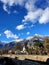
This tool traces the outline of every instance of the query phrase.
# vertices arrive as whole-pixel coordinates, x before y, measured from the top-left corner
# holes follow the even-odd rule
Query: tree
[[[22,44],[18,42],[16,45],[16,50],[20,50],[21,52],[22,48]]]
[[[32,54],[32,49],[33,51],[32,47],[27,47],[29,46],[27,45],[31,46],[30,45],[29,43],[28,45],[28,40],[25,44],[25,48],[27,53],[30,54]]]
[[[38,42],[34,42],[33,46],[35,50],[36,54],[42,54],[43,45],[42,44],[39,40]]]
[[[32,54],[32,50],[34,50],[32,48],[28,48],[28,53],[31,54]]]
[[[2,48],[2,54],[7,54],[8,52],[8,50],[4,48],[3,50]]]
[[[49,38],[46,38],[45,40],[44,47],[48,55],[49,55]]]

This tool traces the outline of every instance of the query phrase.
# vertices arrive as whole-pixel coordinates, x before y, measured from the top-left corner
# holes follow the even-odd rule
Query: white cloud
[[[41,24],[44,23],[44,24],[49,22],[49,7],[47,7],[44,11],[42,15],[39,20],[40,25]]]
[[[28,12],[28,13],[25,17],[24,15],[24,20],[21,21],[25,22],[30,21],[34,23],[37,21],[35,20],[38,20],[41,15],[42,15],[43,11],[42,9],[38,9],[38,10],[31,12],[33,11]]]
[[[25,22],[30,21],[34,23],[37,22],[37,19],[40,24],[41,24],[45,23],[44,24],[49,22],[49,6],[48,8],[49,5],[49,0],[45,1],[48,2],[48,4],[47,9],[46,7],[44,11],[42,8],[38,8],[38,10],[35,6],[35,2],[39,0],[33,0],[35,1],[29,0],[26,2],[25,8],[28,10],[26,11],[28,11],[26,16],[23,17],[25,18],[21,21]],[[45,4],[45,6],[46,6],[46,5]]]
[[[7,43],[9,43],[9,41],[2,40],[2,42],[6,44]]]
[[[31,32],[27,32],[27,35],[31,34],[29,33]]]
[[[23,1],[24,0],[1,0],[1,2],[5,3],[3,4],[8,4],[9,6],[13,6],[14,4],[17,5],[17,4],[22,5]]]
[[[35,11],[29,11],[27,15],[23,17],[25,18],[21,21],[24,22],[28,22],[29,21],[33,23],[37,22],[37,21],[41,24],[45,24],[49,22],[49,8],[48,6],[45,10],[39,9]]]
[[[6,5],[4,5],[3,8],[6,12],[8,12],[7,9]]]
[[[35,5],[34,5],[37,0],[28,0],[25,4],[25,9],[26,7],[27,11],[32,11],[36,10]]]
[[[29,40],[33,38],[33,37],[34,36],[30,36],[25,39]]]
[[[8,11],[6,5],[3,5],[3,7],[4,11],[6,11],[9,15],[10,13],[10,11]]]
[[[1,37],[1,33],[0,35]]]
[[[7,38],[13,38],[15,39],[20,38],[15,34],[14,34],[9,30],[5,30],[4,33],[5,34]]]
[[[14,5],[18,5],[23,6],[24,5],[24,1],[26,0],[0,0],[3,4],[3,7],[4,11],[8,12],[7,4],[9,7],[10,7]]]
[[[34,10],[35,9],[35,5],[33,4],[38,0],[31,1],[33,0],[0,0],[3,4],[3,7],[5,6],[6,9],[2,8],[5,10],[7,10],[6,12],[8,12],[8,11],[7,4],[9,7],[10,7],[14,5],[18,5],[23,6],[28,10],[26,11]]]
[[[17,42],[23,41],[23,39],[16,39],[18,40],[14,40]]]
[[[2,2],[5,4],[8,4],[9,6],[18,5],[23,6],[23,4],[24,4],[26,0],[0,0]]]
[[[19,5],[25,7],[27,11],[27,15],[25,15],[23,21],[22,19],[23,22],[30,21],[34,23],[38,20],[40,24],[49,22],[49,0],[46,0],[47,4],[47,5],[44,6],[48,6],[46,7],[48,8],[45,7],[45,10],[41,10],[43,9],[41,8],[40,9],[36,7],[35,3],[37,2],[35,1],[39,1],[37,0],[0,0],[3,4],[3,7],[4,11],[8,12],[9,13],[10,13],[7,7],[8,4],[9,8],[14,5]],[[42,3],[41,5],[42,7],[42,4],[45,5]],[[13,12],[16,13],[16,11]],[[38,2],[36,3],[38,4]],[[40,3],[39,2],[39,4],[40,4]]]
[[[20,25],[16,26],[17,31],[18,30],[21,30],[25,28],[25,26],[23,25]]]
[[[27,26],[27,27],[31,29],[31,28],[35,26],[36,25],[31,24],[33,25]]]

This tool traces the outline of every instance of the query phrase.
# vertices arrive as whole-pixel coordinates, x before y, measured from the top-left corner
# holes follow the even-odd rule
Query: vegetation
[[[35,50],[36,54],[39,54],[37,55],[42,54],[43,46],[39,40],[38,42],[34,42],[33,46]]]
[[[22,44],[18,42],[16,45],[16,50],[20,50],[21,52],[22,48]]]
[[[49,38],[46,37],[44,41],[44,43],[41,43],[40,39],[39,41],[34,41],[33,43],[29,43],[29,45],[27,41],[25,44],[23,44],[20,42],[16,43],[16,45],[15,46],[10,48],[10,49],[7,50],[7,49],[3,47],[0,51],[0,54],[8,54],[9,50],[13,51],[10,53],[15,53],[15,51],[19,53],[21,52],[25,52],[24,51],[23,47],[25,47],[25,50],[26,54],[30,54],[39,55],[49,55]],[[7,46],[9,47],[8,44]]]
[[[46,38],[45,41],[44,46],[45,50],[49,56],[49,38]]]

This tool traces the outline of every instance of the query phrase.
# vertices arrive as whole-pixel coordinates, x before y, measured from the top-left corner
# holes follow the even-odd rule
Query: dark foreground
[[[0,57],[0,65],[49,65],[49,60],[48,58],[46,62],[44,62],[36,61],[27,59],[23,60],[18,60],[17,58],[11,59],[13,58],[4,57]]]

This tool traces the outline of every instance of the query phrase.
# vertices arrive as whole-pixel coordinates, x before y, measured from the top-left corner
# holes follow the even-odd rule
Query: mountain
[[[0,41],[0,42],[0,51],[5,47],[3,46],[7,43]]]
[[[3,46],[3,44],[0,44],[0,48],[4,47]]]
[[[10,42],[4,45],[4,48],[8,50],[13,48],[16,44],[18,42],[14,41],[11,41],[13,42]]]
[[[27,43],[32,44],[35,40],[35,42],[40,41],[43,45],[45,38],[48,36],[44,36],[37,34],[35,34],[35,35],[27,38],[23,40],[17,41],[13,41],[6,44],[6,43],[0,41],[0,50],[2,48],[9,49],[7,50],[16,48],[16,44],[19,43],[23,46],[25,46],[25,44],[29,44]],[[49,39],[49,36],[48,37]]]
[[[2,48],[5,44],[5,42],[0,41],[0,48]]]

